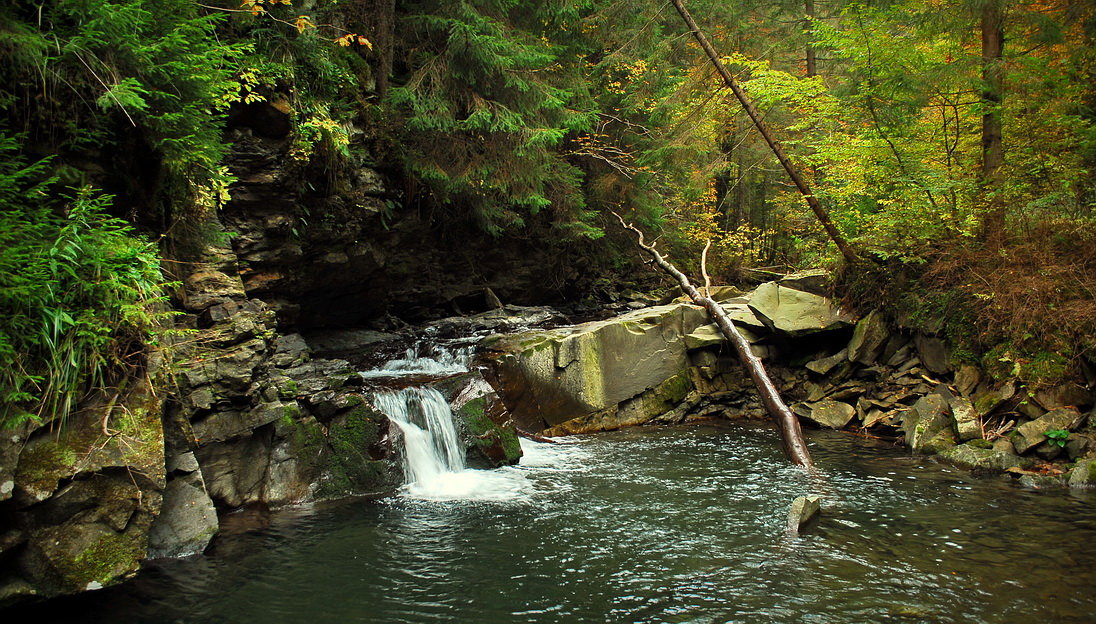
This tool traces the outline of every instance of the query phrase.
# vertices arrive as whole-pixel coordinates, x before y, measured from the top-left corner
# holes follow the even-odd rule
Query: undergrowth
[[[918,263],[890,260],[885,265],[848,270],[841,280],[847,303],[863,309],[882,308],[896,324],[942,336],[950,343],[955,360],[977,364],[996,379],[1016,378],[1034,386],[1055,384],[1079,374],[1085,361],[1092,363],[1096,357],[1096,231],[1090,219],[1078,218],[1047,223],[1024,234],[1015,234],[1008,244],[997,249],[964,241],[949,241],[924,252],[924,261]]]
[[[56,177],[48,174],[49,162],[45,160],[29,164],[16,151],[16,139],[0,135],[0,425],[7,428],[29,420],[63,422],[86,391],[103,388],[137,369],[143,345],[152,340],[162,315],[163,286],[156,246],[135,236],[130,226],[106,213],[112,198],[86,187],[58,193]]]

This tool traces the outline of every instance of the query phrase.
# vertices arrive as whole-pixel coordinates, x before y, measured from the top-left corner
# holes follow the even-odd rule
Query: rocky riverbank
[[[785,400],[802,419],[817,426],[845,430],[887,439],[968,469],[1011,473],[1032,488],[1055,485],[1092,486],[1095,449],[1091,424],[1094,392],[1074,382],[1033,391],[1012,380],[995,381],[970,364],[957,364],[941,338],[887,326],[877,311],[857,319],[827,299],[823,273],[806,273],[766,283],[746,294],[724,288],[715,295],[766,363]],[[577,326],[494,337],[486,342],[496,387],[519,426],[551,435],[590,432],[643,424],[672,423],[701,418],[762,418],[766,416],[735,356],[701,309],[683,302],[634,311],[615,318]]]

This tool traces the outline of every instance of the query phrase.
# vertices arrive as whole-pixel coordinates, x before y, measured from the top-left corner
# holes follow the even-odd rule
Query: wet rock
[[[1063,477],[1059,476],[1044,474],[1025,474],[1020,476],[1019,480],[1019,484],[1024,487],[1034,489],[1041,489],[1062,487],[1065,483]]]
[[[1051,430],[1074,430],[1081,422],[1084,416],[1072,408],[1059,408],[1033,421],[1022,424],[1011,434],[1010,438],[1017,454],[1023,454],[1047,440],[1045,433]]]
[[[850,361],[858,362],[866,366],[873,365],[881,353],[889,337],[889,332],[881,313],[877,310],[873,310],[856,324],[852,338],[848,345],[847,356]]]
[[[750,298],[749,309],[772,331],[779,332],[792,337],[797,337],[828,330],[849,326],[852,320],[851,316],[839,308],[828,298],[779,285],[775,282],[769,282],[758,287]]]
[[[914,342],[920,360],[929,371],[938,374],[944,374],[950,371],[949,356],[944,341],[939,337],[918,333],[915,337]]]
[[[821,504],[821,496],[802,496],[796,498],[791,505],[788,516],[787,527],[787,533],[793,536],[797,535],[806,528],[811,521],[816,519],[820,512]]]
[[[185,474],[176,476],[169,481],[165,490],[161,512],[152,525],[149,534],[148,558],[183,557],[203,552],[219,528],[216,510],[207,491],[193,453],[186,453],[191,462],[186,468],[193,468]]]
[[[856,414],[855,408],[847,403],[829,399],[810,404],[799,404],[803,406],[796,413],[802,415],[818,425],[835,429],[842,429],[851,421]]]
[[[973,470],[1004,471],[1010,468],[1029,468],[1032,464],[1031,460],[1017,456],[1013,453],[990,447],[986,448],[984,441],[973,441],[941,450],[937,457],[947,462],[965,469]]]
[[[907,445],[917,452],[936,453],[956,444],[949,407],[945,398],[937,394],[930,394],[919,399],[903,417],[902,428]]]
[[[1077,462],[1068,474],[1067,479],[1069,487],[1084,488],[1089,488],[1096,487],[1096,459],[1085,459]]]
[[[450,407],[459,424],[458,428],[467,451],[468,466],[490,468],[518,463],[522,454],[518,435],[508,413],[492,387],[477,372],[472,372],[434,384],[446,397]]]

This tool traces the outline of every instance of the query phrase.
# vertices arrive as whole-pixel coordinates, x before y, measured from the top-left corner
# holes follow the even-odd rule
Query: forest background
[[[358,155],[360,128],[372,129],[371,163],[401,181],[405,194],[387,210],[428,210],[440,224],[474,221],[484,237],[520,237],[588,254],[599,272],[592,289],[605,297],[636,271],[637,255],[610,213],[617,210],[659,237],[659,245],[687,270],[697,271],[701,249],[711,240],[708,271],[722,281],[746,280],[759,269],[833,268],[838,292],[854,307],[883,309],[891,321],[945,336],[956,358],[1035,386],[1096,373],[1096,222],[1096,9],[1086,0],[690,1],[689,7],[861,260],[844,262],[669,4],[661,1],[371,0],[53,0],[7,2],[0,9],[0,414],[7,425],[66,414],[87,390],[111,386],[137,369],[144,349],[171,341],[171,263],[216,235],[207,225],[230,194],[226,122],[243,107],[265,101],[284,108],[292,123],[293,159],[326,174],[314,184],[336,185]]]

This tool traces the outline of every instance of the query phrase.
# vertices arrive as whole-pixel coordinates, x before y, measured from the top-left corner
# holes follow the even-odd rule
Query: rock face
[[[522,333],[492,340],[487,347],[495,352],[495,380],[504,401],[519,427],[532,431],[540,431],[576,418],[617,410],[620,405],[660,386],[688,367],[686,336],[706,321],[704,310],[694,306],[678,304],[649,308],[604,321],[593,322],[565,329]]]
[[[45,426],[28,432],[15,461],[8,498],[0,509],[11,521],[2,531],[3,553],[9,564],[0,588],[5,603],[23,596],[54,596],[110,586],[135,573],[146,553],[151,525],[160,511],[165,485],[163,430],[160,421],[164,397],[151,384],[162,383],[162,369],[157,356],[150,357],[148,375],[114,400],[102,396],[71,416],[58,433]],[[109,408],[108,434],[103,433],[104,418]]]

